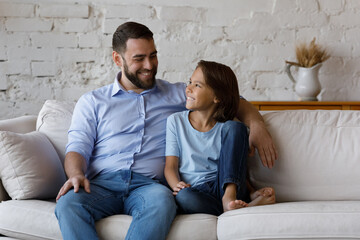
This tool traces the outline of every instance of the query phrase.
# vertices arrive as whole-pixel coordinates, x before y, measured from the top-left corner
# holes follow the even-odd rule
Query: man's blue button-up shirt
[[[99,173],[103,173],[130,169],[135,172],[151,178],[162,179],[165,161],[166,118],[173,113],[185,110],[185,104],[186,100],[184,83],[177,83],[173,84],[166,81],[157,79],[154,87],[139,94],[125,89],[118,83],[122,73],[119,73],[114,83],[85,94],[79,99],[74,110],[72,121],[68,134],[68,142],[65,153],[74,152],[80,153],[85,159],[87,164],[86,177],[91,178]]]

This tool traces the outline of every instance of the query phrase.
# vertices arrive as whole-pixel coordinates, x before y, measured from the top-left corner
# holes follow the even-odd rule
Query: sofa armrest
[[[26,133],[37,130],[36,129],[36,124],[37,116],[33,115],[28,115],[30,116],[23,116],[15,118],[10,119],[0,120],[0,131],[9,131],[17,133]]]

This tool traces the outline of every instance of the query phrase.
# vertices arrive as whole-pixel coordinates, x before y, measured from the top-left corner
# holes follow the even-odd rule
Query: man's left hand
[[[278,156],[278,154],[274,143],[270,134],[266,128],[265,124],[263,122],[259,123],[253,123],[251,127],[250,126],[249,141],[250,152],[249,154],[250,156],[254,156],[255,152],[255,147],[258,151],[259,155],[262,162],[263,166],[270,168],[272,168],[273,167]]]

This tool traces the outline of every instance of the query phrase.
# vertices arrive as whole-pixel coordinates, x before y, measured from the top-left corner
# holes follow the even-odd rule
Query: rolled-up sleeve
[[[68,132],[68,143],[66,147],[66,153],[71,152],[76,152],[80,154],[85,158],[87,165],[89,164],[89,160],[94,147],[96,136],[97,123],[96,116],[96,107],[93,99],[92,98],[91,94],[84,94],[78,101],[75,107],[73,114],[71,125]]]
[[[180,153],[179,148],[176,131],[175,120],[173,115],[172,115],[167,118],[166,136],[166,151],[165,155],[168,156],[175,156],[179,157]]]

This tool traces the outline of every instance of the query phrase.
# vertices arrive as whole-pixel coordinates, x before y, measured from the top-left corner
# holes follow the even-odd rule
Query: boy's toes
[[[245,207],[249,206],[248,205],[247,203],[241,200],[236,200],[234,201],[230,201],[228,204],[227,208],[223,210],[226,211],[233,210]]]

